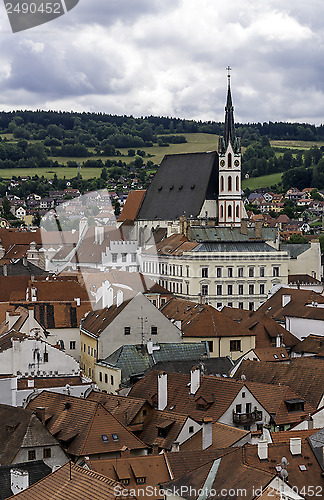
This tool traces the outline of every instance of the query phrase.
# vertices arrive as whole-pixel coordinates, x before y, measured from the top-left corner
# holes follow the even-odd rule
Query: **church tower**
[[[219,137],[218,155],[219,153],[219,184],[218,207],[218,225],[222,226],[237,227],[241,225],[242,213],[241,180],[241,146],[240,139],[236,137],[234,123],[234,108],[232,103],[230,73],[230,66],[227,69],[228,84],[227,99],[225,110],[225,118],[224,137]]]

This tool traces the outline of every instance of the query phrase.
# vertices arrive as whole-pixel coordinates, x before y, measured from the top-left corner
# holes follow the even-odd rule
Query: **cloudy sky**
[[[226,90],[226,66],[232,66],[232,87],[236,122],[297,121],[319,124],[324,123],[324,35],[323,24],[324,8],[321,0],[226,0],[79,0],[79,4],[67,14],[44,25],[18,33],[12,34],[4,4],[0,4],[0,92],[2,109],[47,109],[103,112],[138,116],[159,115],[205,120],[223,121]]]

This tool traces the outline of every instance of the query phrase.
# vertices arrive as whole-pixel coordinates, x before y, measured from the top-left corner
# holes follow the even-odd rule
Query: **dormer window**
[[[144,477],[137,477],[136,480],[136,484],[145,484],[146,482],[146,478]]]
[[[305,402],[303,399],[295,398],[297,399],[285,400],[285,402],[288,412],[299,411],[304,411],[304,408]]]

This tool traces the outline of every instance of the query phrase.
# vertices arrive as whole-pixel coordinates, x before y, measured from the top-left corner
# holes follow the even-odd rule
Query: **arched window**
[[[236,217],[239,218],[239,205],[237,205],[236,208]]]
[[[239,191],[239,176],[236,176],[236,191]]]
[[[228,178],[228,191],[232,191],[232,178],[230,175]]]
[[[228,217],[231,218],[232,216],[232,207],[230,204],[228,207]]]
[[[220,216],[222,220],[224,216],[224,214],[223,205],[221,205],[220,208]]]
[[[222,175],[220,181],[221,181],[220,184],[221,182],[220,190],[223,191],[224,191],[224,178]]]
[[[232,168],[232,154],[230,153],[228,153],[228,168]]]

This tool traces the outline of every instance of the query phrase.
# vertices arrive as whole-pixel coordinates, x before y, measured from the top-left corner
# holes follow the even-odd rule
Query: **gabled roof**
[[[131,398],[124,396],[112,394],[102,393],[104,392],[91,391],[87,397],[87,399],[94,401],[99,402],[113,414],[119,421],[125,425],[130,425],[142,409],[144,405],[150,404],[144,399],[138,398]]]
[[[170,481],[171,477],[165,454],[136,457],[124,457],[123,453],[120,459],[111,459],[87,460],[87,465],[90,469],[102,474],[116,481],[129,480],[128,484],[123,486],[135,493],[136,498],[152,498],[152,500],[161,498],[158,485],[162,482]],[[137,482],[138,478],[145,478],[145,487],[150,494],[144,495],[140,492],[143,488],[143,485]]]
[[[140,435],[141,440],[150,446],[157,445],[160,449],[170,450],[174,442],[176,442],[179,435],[188,417],[187,415],[175,413],[172,411],[162,411],[153,409],[145,420],[143,430]],[[163,429],[164,433],[160,435],[159,429]]]
[[[165,156],[147,191],[137,217],[138,220],[173,220],[177,219],[181,216],[192,217],[196,217],[200,214],[203,204],[206,199],[217,200],[217,195],[218,183],[217,179],[218,175],[218,155],[215,151],[204,153],[193,153],[170,155]]]
[[[45,407],[46,411],[45,416],[47,429],[58,439],[69,454],[76,456],[110,453],[118,451],[124,446],[130,449],[145,449],[145,445],[137,438],[106,409],[101,403],[89,400],[52,392],[44,391],[28,403],[28,409],[34,410],[38,407]],[[117,439],[112,438],[113,434],[117,434]],[[103,435],[107,435],[107,440],[103,440]]]
[[[158,362],[171,360],[179,362],[191,360],[191,366],[195,362],[208,355],[208,348],[204,342],[183,343],[185,342],[173,343],[162,343],[156,344],[157,349],[150,355],[146,345],[125,345],[120,348],[103,360],[100,360],[99,363],[121,369],[122,384],[130,384],[132,376],[138,376],[154,366]]]
[[[316,336],[311,334],[303,340],[298,343],[294,348],[294,352],[302,353],[311,353],[318,356],[324,356],[324,336],[320,335]]]
[[[48,275],[48,272],[28,261],[20,258],[21,259],[17,260],[11,262],[7,264],[6,272],[6,276],[25,276]],[[0,266],[0,275],[3,276],[5,275],[3,266]],[[5,259],[9,258],[6,254]],[[24,251],[23,255],[26,253]]]
[[[324,303],[324,296],[311,290],[295,289],[281,287],[278,291],[269,298],[265,303],[261,305],[257,311],[263,313],[277,321],[284,321],[286,316],[299,317],[304,318],[324,320],[324,307],[315,307],[316,303],[323,305]],[[290,299],[283,308],[283,295],[290,296]]]
[[[144,252],[145,254],[162,255],[173,255],[180,256],[184,253],[192,250],[199,245],[197,242],[190,242],[186,236],[182,234],[174,234],[164,239],[153,247],[150,248]]]
[[[212,417],[214,421],[218,421],[229,407],[243,387],[247,388],[269,414],[274,413],[276,424],[292,424],[301,419],[314,410],[315,406],[305,403],[305,411],[288,412],[285,400],[300,398],[299,394],[294,391],[288,386],[282,385],[280,387],[269,384],[209,376],[201,376],[201,384],[194,396],[190,395],[189,376],[173,373],[168,375],[167,384],[167,391],[168,397],[166,411],[171,409],[178,413],[185,414],[196,420],[200,421],[204,417]],[[145,377],[137,382],[132,388],[129,395],[137,397],[141,395],[154,403],[157,396],[157,372],[152,371]],[[198,409],[197,404],[197,399],[202,399],[207,403],[204,410]],[[260,363],[251,362],[258,365]]]
[[[273,363],[263,362],[243,361],[235,375],[239,377],[244,374],[247,380],[253,380],[274,385],[278,388],[278,384],[284,384],[290,387],[309,402],[316,409],[323,396],[324,390],[324,360],[307,357],[302,358],[294,358],[288,363]]]
[[[299,342],[297,338],[273,319],[265,314],[265,311],[260,308],[256,311],[252,312],[240,309],[227,307],[223,307],[221,312],[238,323],[243,327],[247,328],[255,337],[256,345],[256,349],[266,349],[271,347],[273,340],[279,335],[281,338],[284,345],[290,347],[295,345]]]
[[[57,442],[41,423],[32,411],[21,408],[0,404],[0,440],[1,444],[0,457],[0,465],[8,465],[13,462],[21,447],[27,447],[53,445],[57,445]]]
[[[230,447],[232,446],[236,446],[238,442],[250,435],[250,432],[245,430],[228,425],[218,422],[212,422],[212,447],[217,449]],[[200,430],[189,439],[183,443],[180,447],[181,452],[194,451],[202,449],[202,430]]]
[[[88,332],[94,336],[99,337],[100,335],[124,309],[128,305],[132,299],[128,299],[130,300],[123,301],[121,305],[117,306],[116,304],[102,309],[91,311],[82,322],[81,327],[83,331]]]
[[[172,298],[159,309],[168,319],[175,321],[181,321],[181,330],[185,338],[194,337],[211,337],[209,338],[220,337],[255,336],[255,334],[236,322],[232,320],[212,306],[203,304],[201,305],[184,299],[176,298]]]
[[[128,194],[126,202],[118,219],[118,222],[122,222],[126,220],[134,221],[136,219],[146,193],[146,190],[131,190]]]
[[[18,494],[9,498],[21,500],[53,500],[54,497],[57,500],[74,500],[84,498],[100,500],[133,499],[133,495],[118,495],[117,492],[124,489],[122,485],[98,473],[79,466],[69,462],[37,483]]]

